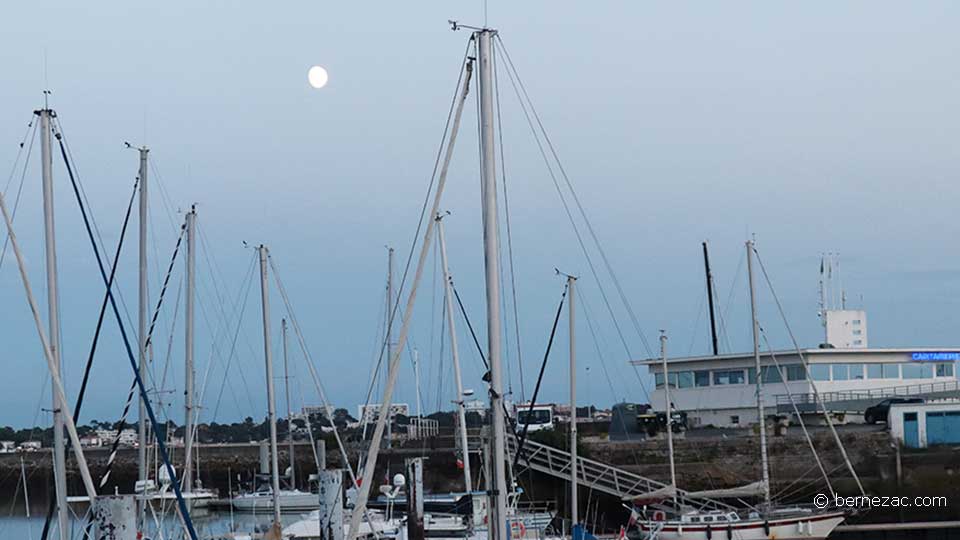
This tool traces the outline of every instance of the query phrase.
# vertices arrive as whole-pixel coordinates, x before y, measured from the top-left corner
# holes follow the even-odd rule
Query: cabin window
[[[733,425],[739,425],[740,421],[740,419],[739,415],[734,415],[730,416],[730,423]]]
[[[937,363],[936,366],[936,377],[952,377],[954,373],[954,365],[951,363]]]
[[[710,385],[710,372],[706,370],[702,371],[695,371],[695,383],[696,387],[706,387]]]
[[[694,375],[692,371],[682,371],[677,373],[677,387],[682,389],[686,388],[690,388],[694,386]]]
[[[701,520],[702,519],[698,516],[692,516],[690,519],[691,522],[695,523],[699,523]]]
[[[702,521],[705,522],[713,522],[714,520],[713,516],[703,516]]]

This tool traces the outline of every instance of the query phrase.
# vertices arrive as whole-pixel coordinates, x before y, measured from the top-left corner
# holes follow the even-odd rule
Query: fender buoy
[[[765,520],[763,525],[764,529],[764,534],[768,536],[769,536],[770,532],[770,528],[769,523],[767,520]]]
[[[732,524],[728,524],[726,529],[727,535],[727,540],[733,540],[733,531]]]
[[[711,540],[712,538],[712,526],[708,524],[706,528],[706,536],[707,540]]]
[[[521,521],[512,521],[511,524],[511,538],[521,538],[525,536],[526,531],[524,523]]]
[[[666,516],[665,512],[661,510],[658,510],[653,513],[652,518],[653,521],[666,521]]]

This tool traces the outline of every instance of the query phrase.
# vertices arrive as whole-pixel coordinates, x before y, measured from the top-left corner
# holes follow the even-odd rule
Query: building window
[[[744,384],[744,374],[742,370],[736,370],[734,371],[713,371],[713,381],[714,385]]]
[[[811,379],[815,381],[830,381],[830,366],[825,364],[810,364],[809,367]]]
[[[861,320],[857,319],[858,320],[853,320],[852,323],[854,326],[858,326],[861,325]]]
[[[848,364],[849,368],[849,378],[852,380],[860,380],[864,379],[864,364]]]
[[[854,330],[853,331],[853,335],[860,336],[858,335],[862,335],[862,330],[858,329]]]
[[[832,379],[835,381],[844,381],[849,379],[849,366],[846,364],[834,364],[831,366],[832,370]]]
[[[801,381],[806,379],[804,366],[801,364],[796,364],[792,365],[788,365],[786,368],[788,381]]]
[[[757,381],[756,378],[756,369],[752,367],[751,367],[747,369],[748,379],[748,384],[753,385],[755,385]]]
[[[695,387],[706,387],[710,385],[710,372],[705,370],[703,371],[694,371],[695,379]]]
[[[663,373],[655,373],[655,388],[659,389],[663,388]],[[672,371],[669,375],[670,386],[673,388],[677,388],[677,373]]]
[[[936,366],[936,377],[952,377],[954,374],[954,365],[951,363],[937,363]]]
[[[694,375],[692,371],[682,371],[677,373],[677,384],[678,388],[682,389],[687,388],[692,388],[694,385]]]
[[[730,423],[733,425],[739,425],[740,421],[740,419],[739,415],[732,415],[730,418]]]
[[[887,379],[900,379],[900,364],[882,364],[882,378]]]
[[[906,363],[901,366],[902,376],[905,379],[914,379],[933,378],[933,367],[931,364],[913,363]]]
[[[777,366],[763,366],[761,369],[762,377],[762,381],[764,384],[773,383],[779,383],[783,381],[781,372],[777,368]]]
[[[883,378],[883,364],[873,363],[871,364],[866,364],[867,372],[867,379],[879,379]]]

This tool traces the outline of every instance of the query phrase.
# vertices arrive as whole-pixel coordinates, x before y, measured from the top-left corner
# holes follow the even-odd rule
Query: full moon
[[[328,81],[328,73],[322,66],[314,66],[309,69],[308,76],[309,84],[314,88],[318,89],[324,87]]]

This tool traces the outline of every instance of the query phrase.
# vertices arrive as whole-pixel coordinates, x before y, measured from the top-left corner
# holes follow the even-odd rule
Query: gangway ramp
[[[824,408],[830,412],[843,412],[862,413],[868,408],[887,398],[898,397],[922,398],[926,400],[960,398],[960,380],[953,379],[947,381],[894,386],[870,389],[829,392],[819,392],[819,400],[816,394],[793,394],[792,399],[800,413],[815,413],[822,412]],[[790,402],[791,395],[783,394],[776,396],[777,412],[783,414],[794,413],[794,407]]]
[[[578,456],[578,483],[583,486],[615,496],[625,500],[668,487],[666,484],[642,476],[638,474],[597,461]],[[524,443],[524,450],[518,462],[521,466],[565,480],[570,480],[571,458],[569,452],[527,439]],[[733,510],[733,507],[717,500],[705,499],[692,499],[686,496],[686,492],[678,489],[678,501],[687,506],[713,510]],[[507,436],[508,450],[512,460],[516,454],[518,442],[514,436]],[[514,471],[515,476],[520,471]]]

